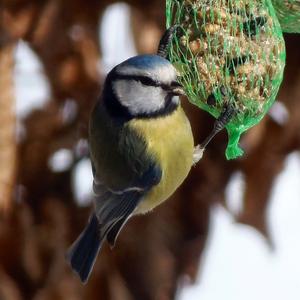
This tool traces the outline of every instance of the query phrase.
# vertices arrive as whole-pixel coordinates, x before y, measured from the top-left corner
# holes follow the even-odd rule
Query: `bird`
[[[186,178],[191,168],[201,157],[199,153],[199,147],[194,147],[194,139],[190,123],[181,105],[179,96],[184,95],[184,90],[178,79],[176,69],[165,56],[164,48],[160,44],[159,51],[160,55],[148,54],[134,56],[115,66],[108,74],[105,80],[102,95],[96,103],[90,117],[88,141],[93,174],[94,210],[85,229],[71,246],[67,254],[67,259],[74,272],[78,274],[82,283],[86,283],[90,275],[99,252],[105,240],[113,247],[122,228],[132,216],[149,212],[170,197]],[[169,42],[170,38],[167,34],[162,40]]]

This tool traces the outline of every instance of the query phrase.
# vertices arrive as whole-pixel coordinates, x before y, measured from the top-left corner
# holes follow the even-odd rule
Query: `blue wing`
[[[159,166],[155,164],[151,164],[149,168],[144,172],[142,176],[138,178],[134,184],[122,190],[112,190],[95,177],[93,187],[96,197],[96,214],[98,218],[100,226],[100,232],[101,236],[105,237],[112,247],[120,231],[126,222],[132,214],[139,203],[153,186],[158,184],[161,180],[162,172]]]

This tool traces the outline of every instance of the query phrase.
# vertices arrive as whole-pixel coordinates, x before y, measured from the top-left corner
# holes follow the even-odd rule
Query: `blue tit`
[[[187,176],[195,160],[200,159],[195,152],[194,142],[190,124],[180,104],[179,95],[183,95],[183,90],[177,79],[176,70],[168,60],[157,55],[139,55],[125,61],[113,68],[107,76],[104,85],[102,100],[96,104],[90,118],[89,131],[89,140],[90,154],[94,179],[93,184],[95,195],[95,210],[83,232],[70,248],[67,257],[72,268],[79,275],[82,282],[86,282],[90,274],[101,246],[105,240],[113,246],[120,231],[130,217],[136,214],[143,214],[150,211],[171,196]]]

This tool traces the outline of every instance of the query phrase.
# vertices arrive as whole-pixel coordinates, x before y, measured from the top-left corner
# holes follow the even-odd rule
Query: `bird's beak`
[[[171,87],[171,93],[176,96],[177,96],[185,95],[185,92],[182,85],[178,82],[177,81],[175,85],[174,83]]]
[[[172,94],[176,95],[177,96],[185,95],[185,91],[184,91],[183,87],[177,87],[173,89],[172,90]]]

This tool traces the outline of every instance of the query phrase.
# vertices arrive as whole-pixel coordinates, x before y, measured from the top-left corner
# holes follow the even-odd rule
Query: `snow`
[[[270,251],[264,238],[251,227],[235,223],[231,215],[223,208],[218,206],[213,209],[209,238],[204,254],[203,264],[201,268],[201,277],[196,285],[187,287],[178,294],[178,300],[191,300],[195,299],[208,300],[216,300],[220,299],[231,300],[263,300],[267,299],[278,300],[286,299],[291,300],[300,300],[300,238],[299,234],[300,222],[299,214],[300,210],[300,203],[299,199],[300,189],[299,181],[300,175],[300,162],[299,153],[294,153],[289,155],[286,160],[284,170],[278,177],[271,196],[271,204],[268,211],[268,218],[272,237],[275,243],[275,251]],[[240,176],[233,176],[229,185],[234,186],[243,185]]]
[[[41,63],[35,53],[30,48],[26,42],[20,41],[18,44],[15,54],[16,63],[15,68],[15,81],[16,103],[16,111],[18,118],[23,119],[32,109],[37,108],[35,109],[41,108],[49,101],[50,89],[49,84],[43,72],[43,68]]]
[[[115,65],[120,63],[128,58],[137,55],[133,40],[133,36],[130,29],[130,9],[128,5],[124,3],[118,3],[109,6],[104,13],[102,20],[101,20],[99,33],[100,43],[103,55],[102,62],[102,66],[104,70],[104,73],[106,73],[112,69]]]
[[[228,209],[232,214],[236,216],[240,214],[243,208],[243,194],[245,187],[244,177],[242,173],[243,172],[237,171],[236,172],[232,174],[228,184],[225,190],[226,206],[227,204]]]
[[[72,173],[72,183],[73,189],[77,203],[80,206],[86,206],[90,205],[90,202],[92,198],[92,189],[93,177],[91,168],[91,164],[89,159],[85,158],[85,159],[80,160],[76,165]]]
[[[54,153],[53,154],[49,159],[48,164],[50,168],[53,172],[61,172],[65,171],[69,169],[73,161],[73,155],[71,151],[67,149],[60,149]]]

